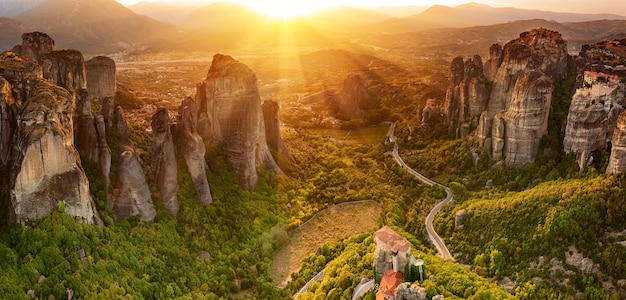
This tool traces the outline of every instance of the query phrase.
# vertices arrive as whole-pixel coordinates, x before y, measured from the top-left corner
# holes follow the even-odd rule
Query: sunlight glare
[[[253,1],[247,0],[239,0],[239,2],[270,18],[287,20],[296,17],[306,16],[328,7],[327,3],[324,1],[304,1],[282,0]]]

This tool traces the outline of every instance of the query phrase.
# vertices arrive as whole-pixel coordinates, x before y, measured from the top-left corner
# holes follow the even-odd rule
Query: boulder
[[[179,206],[177,195],[179,190],[177,162],[175,156],[174,145],[170,128],[168,112],[166,108],[159,108],[152,118],[152,132],[153,136],[152,145],[152,154],[151,169],[157,182],[157,185],[165,206],[173,217],[178,216]]]

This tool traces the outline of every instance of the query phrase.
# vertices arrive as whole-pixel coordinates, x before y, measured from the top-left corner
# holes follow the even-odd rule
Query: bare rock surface
[[[566,74],[567,47],[566,43],[558,32],[542,28],[520,33],[520,37],[507,43],[504,47],[492,45],[489,58],[483,65],[478,55],[464,62],[460,56],[453,61],[451,66],[450,85],[447,94],[444,109],[448,119],[449,132],[458,136],[465,132],[464,128],[471,127],[477,122],[479,130],[474,133],[480,150],[491,155],[493,159],[504,158],[507,165],[517,167],[534,161],[540,138],[546,134],[552,93],[555,82],[564,78]]]
[[[117,220],[120,221],[130,216],[140,215],[142,221],[152,221],[156,215],[156,211],[153,204],[152,197],[145,173],[131,139],[130,131],[126,122],[123,109],[119,106],[115,108],[115,127],[118,133],[120,144],[120,153],[118,163],[118,173],[117,194],[113,196],[113,203],[112,208]]]
[[[213,202],[206,174],[207,167],[205,159],[206,150],[204,142],[196,130],[197,114],[198,109],[194,100],[190,98],[186,98],[181,104],[179,111],[179,119],[180,133],[182,141],[182,149],[188,170],[191,176],[200,203],[207,205]]]
[[[277,102],[270,100],[266,100],[263,104],[263,111],[265,130],[268,145],[270,149],[283,156],[293,162],[295,161],[293,157],[287,148],[282,139],[280,132],[279,105]]]
[[[564,140],[564,151],[577,153],[578,166],[582,169],[590,158],[591,153],[596,150],[605,149],[608,143],[612,139],[614,131],[617,125],[617,118],[624,110],[624,85],[619,77],[606,74],[591,72],[584,72],[583,86],[577,90],[572,99],[569,110]]]
[[[114,60],[108,57],[102,56],[97,56],[85,62],[86,75],[87,81],[87,88],[90,98],[101,99],[108,97],[114,97],[117,90],[116,85],[116,65]]]
[[[168,112],[166,108],[161,108],[153,115],[151,124],[153,136],[152,147],[152,155],[151,168],[157,182],[158,188],[166,208],[172,216],[178,216],[179,204],[177,199],[177,195],[179,190],[177,164],[169,121]]]
[[[623,112],[618,118],[616,128],[613,135],[612,140],[612,146],[611,153],[608,166],[607,167],[606,173],[611,173],[615,174],[622,173],[626,171],[626,112]]]
[[[271,154],[266,140],[261,100],[257,86],[257,79],[255,74],[249,67],[227,55],[217,54],[213,58],[212,64],[205,80],[197,92],[196,100],[201,112],[206,112],[206,123],[211,139],[209,143],[222,145],[226,153],[228,159],[233,165],[241,187],[250,191],[255,189],[258,181],[257,167],[262,166],[271,171],[283,174]]]

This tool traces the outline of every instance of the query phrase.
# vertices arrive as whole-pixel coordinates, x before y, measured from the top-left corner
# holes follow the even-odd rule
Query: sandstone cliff
[[[620,114],[617,121],[617,125],[612,138],[612,146],[611,153],[608,166],[607,167],[606,173],[618,174],[621,173],[626,172],[626,111],[625,113]]]
[[[293,157],[287,148],[282,139],[280,132],[279,105],[276,101],[268,100],[263,102],[263,112],[265,129],[265,133],[267,138],[267,142],[270,149],[283,156],[293,162],[295,161]]]
[[[585,167],[593,151],[604,149],[613,136],[613,132],[617,124],[617,118],[624,110],[624,86],[619,77],[595,72],[584,72],[584,83],[576,92],[572,99],[569,110],[564,140],[564,152],[576,152],[578,163],[581,169]]]
[[[114,97],[116,92],[116,65],[114,60],[104,56],[97,56],[85,62],[87,84],[87,88],[90,98],[101,99],[108,97]]]
[[[115,108],[115,127],[119,136],[120,145],[118,165],[118,176],[117,191],[113,196],[112,208],[118,221],[122,220],[129,216],[136,215],[140,215],[143,221],[152,221],[156,215],[156,211],[153,204],[149,187],[146,178],[144,170],[136,153],[132,142],[129,128],[125,119],[123,109],[119,106]]]
[[[282,173],[272,156],[266,141],[260,96],[257,87],[257,78],[253,71],[244,64],[226,55],[216,54],[205,81],[199,87],[205,89],[197,91],[196,100],[201,112],[206,112],[206,123],[197,127],[207,125],[211,144],[219,144],[223,146],[229,161],[233,164],[235,172],[243,189],[254,190],[258,180],[256,168],[262,166],[273,172]]]
[[[39,61],[40,55],[44,55],[56,50],[55,41],[51,37],[44,33],[40,32],[32,32],[28,33],[24,33],[22,36],[22,45],[18,45],[13,48],[13,52],[17,53],[26,57],[34,61]]]
[[[200,203],[207,205],[213,202],[206,174],[206,163],[205,158],[206,150],[203,138],[197,133],[196,126],[198,119],[197,117],[198,107],[193,99],[187,97],[181,104],[179,108],[179,132],[182,142],[182,149],[186,164],[199,199]]]
[[[41,69],[31,60],[6,51],[0,57],[0,76],[8,76],[2,80],[2,130],[12,131],[7,145],[6,133],[2,132],[2,150],[6,153],[2,168],[6,173],[3,179],[10,189],[9,210],[9,223],[18,222],[23,225],[42,219],[63,202],[65,207],[65,212],[90,224],[102,224],[89,192],[89,183],[80,163],[77,151],[73,146],[72,123],[73,97],[68,91],[41,79]],[[8,96],[8,90],[19,90],[16,94],[20,100]]]
[[[445,112],[448,117],[448,133],[459,136],[460,125],[468,118],[480,115],[485,108],[489,96],[486,84],[486,79],[483,73],[483,64],[480,56],[476,55],[464,62],[462,57],[458,57],[454,59],[451,65],[450,83],[444,104],[444,108]]]
[[[177,162],[175,156],[174,145],[170,128],[168,112],[166,108],[161,108],[153,115],[151,124],[153,133],[152,150],[152,154],[151,169],[156,179],[158,188],[166,208],[174,216],[178,216],[179,206],[177,195],[179,190]]]
[[[344,82],[339,94],[337,101],[339,112],[343,117],[344,119],[351,120],[358,120],[363,118],[364,112],[360,109],[359,104],[363,101],[370,97],[368,90],[362,81],[360,75],[348,75]]]
[[[555,82],[566,77],[567,51],[566,43],[558,32],[541,28],[521,33],[519,38],[508,42],[503,48],[495,44],[490,49],[490,56],[484,66],[477,55],[463,63],[462,58],[457,58],[452,62],[450,85],[444,107],[448,119],[449,131],[461,136],[465,133],[459,129],[474,126],[478,123],[475,135],[479,150],[486,152],[494,159],[504,158],[507,165],[517,167],[534,160],[540,138],[546,134],[548,118],[551,102],[551,97]]]

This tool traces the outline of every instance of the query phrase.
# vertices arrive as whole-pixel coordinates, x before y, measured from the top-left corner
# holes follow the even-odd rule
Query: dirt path
[[[272,278],[279,288],[284,288],[290,280],[291,273],[296,272],[300,269],[301,261],[306,257],[312,254],[325,243],[339,241],[343,239],[378,227],[378,217],[380,213],[380,205],[372,201],[367,202],[347,203],[334,206],[316,215],[308,222],[304,224],[292,232],[289,243],[277,251],[274,255],[271,265],[271,270]]]

